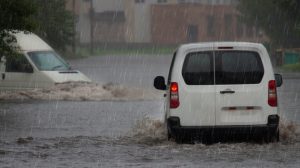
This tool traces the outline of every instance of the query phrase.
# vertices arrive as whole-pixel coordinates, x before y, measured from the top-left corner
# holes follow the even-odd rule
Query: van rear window
[[[212,51],[210,52],[200,52],[190,53],[186,56],[183,67],[182,71],[183,79],[187,85],[211,85],[215,84],[220,85],[247,84],[256,84],[260,83],[262,79],[264,74],[264,70],[262,62],[260,57],[257,52],[247,51]]]
[[[216,52],[216,83],[217,85],[240,84],[256,84],[260,83],[263,77],[264,73],[263,65],[260,57],[258,53],[254,52],[246,51],[219,51],[221,52]]]
[[[214,75],[213,64],[214,66],[213,59],[213,52],[199,52],[195,53],[189,53],[186,57],[183,67],[182,73],[184,80],[187,85],[209,85],[214,84]]]

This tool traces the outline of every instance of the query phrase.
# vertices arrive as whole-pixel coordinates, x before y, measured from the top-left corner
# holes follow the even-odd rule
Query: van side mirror
[[[275,74],[275,78],[276,84],[277,87],[281,87],[283,82],[282,75],[278,74]]]
[[[33,73],[33,69],[31,65],[30,64],[26,64],[24,67],[24,71],[27,73]]]
[[[159,90],[166,90],[167,88],[166,83],[165,85],[165,80],[163,76],[157,76],[154,80],[154,87]]]

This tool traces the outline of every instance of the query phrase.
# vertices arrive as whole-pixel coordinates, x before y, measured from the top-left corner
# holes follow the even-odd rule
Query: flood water
[[[195,144],[187,144],[179,145],[172,141],[167,141],[163,119],[163,113],[164,105],[159,92],[157,97],[147,99],[147,94],[138,99],[114,100],[105,99],[105,101],[95,100],[84,101],[76,100],[8,100],[0,102],[0,167],[115,167],[296,167],[300,166],[300,138],[297,128],[300,123],[300,115],[298,115],[300,107],[300,81],[299,74],[293,75],[284,75],[284,85],[278,89],[281,115],[286,121],[281,133],[282,140],[278,143],[263,144],[250,142],[236,143],[220,143],[211,145]],[[81,60],[72,60],[71,64],[91,78],[95,82],[102,84],[110,83],[121,84],[127,87],[136,87],[151,90],[153,78],[157,75],[167,76],[171,57],[167,55],[146,56],[131,55],[129,56],[109,56],[93,57]]]

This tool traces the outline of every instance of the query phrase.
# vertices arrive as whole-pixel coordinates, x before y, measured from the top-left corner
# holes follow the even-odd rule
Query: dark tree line
[[[74,29],[73,14],[69,11],[66,10],[65,5],[65,1],[63,0],[32,0],[34,1],[36,6],[37,6],[37,10],[36,14],[34,18],[38,23],[35,32],[44,39],[51,44],[51,46],[58,50],[63,51],[65,50],[67,45],[71,45],[72,43],[74,32],[75,34]]]
[[[38,23],[34,20],[34,15],[36,12],[36,8],[32,2],[31,0],[1,0],[0,3],[0,56],[5,55],[9,55],[9,53],[13,53],[13,48],[8,45],[16,40],[13,37],[9,32],[16,31],[16,30],[25,31],[33,31]]]
[[[273,44],[278,47],[300,47],[300,0],[240,0],[238,7],[241,14],[241,19],[249,25],[253,25],[258,27],[262,29],[270,39]]]
[[[74,26],[73,17],[72,13],[65,9],[65,0],[1,0],[0,3],[0,53],[1,55],[5,54],[6,55],[13,52],[13,48],[8,45],[16,40],[13,37],[9,32],[24,31],[28,31],[33,32],[37,34],[49,43],[51,46],[60,51],[64,51],[66,48],[66,46],[72,44],[72,40],[74,33]]]

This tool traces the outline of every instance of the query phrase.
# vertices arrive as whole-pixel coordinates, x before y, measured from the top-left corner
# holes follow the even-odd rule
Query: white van
[[[17,41],[13,46],[17,46],[20,54],[15,56],[0,56],[0,89],[3,90],[28,89],[35,88],[45,88],[53,86],[57,83],[61,83],[75,81],[91,82],[91,80],[83,74],[76,70],[72,70],[69,64],[60,57],[49,45],[36,35],[32,33],[21,32],[13,34]]]
[[[270,141],[279,140],[279,132],[278,128],[279,120],[276,88],[282,85],[282,77],[278,74],[274,75],[273,70],[268,53],[264,46],[256,43],[234,42],[205,43],[189,44],[180,46],[174,55],[169,73],[168,79],[166,84],[164,77],[160,76],[156,77],[154,81],[154,88],[167,91],[166,98],[167,103],[166,112],[166,119],[168,130],[168,136],[173,138],[180,143],[183,139],[197,136],[201,138],[206,137],[220,137],[232,135],[239,136],[243,134],[250,135],[263,135],[266,141]]]

